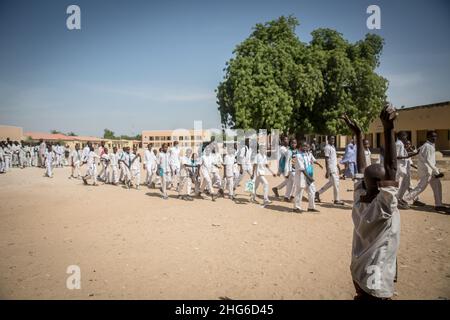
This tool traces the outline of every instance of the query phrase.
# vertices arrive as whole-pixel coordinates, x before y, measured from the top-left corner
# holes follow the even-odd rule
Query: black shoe
[[[335,199],[334,204],[337,205],[344,205],[344,202],[342,201],[336,201]]]
[[[273,189],[272,187],[272,190],[274,194],[278,199],[279,197],[279,195],[278,190],[275,186]]]
[[[319,210],[315,209],[309,209],[306,211],[311,212],[321,212]]]
[[[413,203],[414,206],[418,206],[422,207],[426,205],[426,204],[418,200],[415,200]]]
[[[293,212],[294,213],[299,213],[300,214],[304,212],[303,210],[297,208],[293,209],[292,213]]]
[[[450,213],[450,209],[448,207],[442,206],[435,206],[435,211],[446,213],[448,213],[446,214]]]
[[[321,202],[320,196],[319,192],[316,192],[315,195],[315,201],[319,203]]]

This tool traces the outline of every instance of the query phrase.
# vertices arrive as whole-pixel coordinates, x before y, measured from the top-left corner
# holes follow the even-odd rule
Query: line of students
[[[13,167],[23,168],[30,167],[45,167],[45,154],[47,151],[47,145],[46,143],[41,140],[38,144],[22,141],[11,141],[8,139],[5,141],[0,141],[0,173],[6,173]],[[64,147],[58,143],[53,144],[48,144],[50,146],[53,153],[52,162],[53,167],[62,167],[68,164],[68,155],[70,151],[68,146]]]

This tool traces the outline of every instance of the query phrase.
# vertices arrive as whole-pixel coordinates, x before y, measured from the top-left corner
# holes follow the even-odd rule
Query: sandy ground
[[[238,205],[227,199],[188,201],[176,200],[174,191],[168,201],[161,200],[157,189],[130,190],[108,185],[84,186],[80,180],[68,180],[69,168],[55,169],[55,179],[43,178],[43,169],[29,168],[22,170],[16,169],[0,178],[0,299],[217,299],[224,296],[233,299],[352,299],[354,291],[349,270],[352,235],[351,207],[352,181],[342,181],[341,194],[347,205],[343,208],[336,208],[329,204],[332,194],[331,190],[324,195],[319,214],[292,214],[292,203],[276,201],[267,209],[247,202],[249,196],[240,189]],[[411,210],[401,211],[401,244],[399,254],[399,276],[395,299],[450,299],[450,216],[435,213],[427,207],[419,211]],[[68,265],[78,265],[81,269],[81,290],[66,289],[67,270]],[[450,203],[450,181],[444,181],[444,203]],[[431,203],[432,193],[429,187],[421,197],[424,202]],[[317,183],[319,187],[323,184],[323,173],[319,169]],[[282,178],[270,178],[271,188]]]

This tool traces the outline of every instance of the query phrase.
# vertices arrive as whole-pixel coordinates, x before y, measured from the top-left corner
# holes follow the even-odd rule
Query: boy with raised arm
[[[356,175],[354,190],[354,203],[352,213],[354,228],[352,250],[352,258],[350,267],[353,281],[356,291],[355,300],[377,300],[390,299],[394,293],[394,284],[397,274],[396,263],[400,237],[400,216],[397,204],[398,183],[395,179],[397,167],[396,150],[394,138],[394,120],[396,116],[396,110],[388,103],[383,109],[380,116],[384,129],[385,145],[384,165],[374,164],[367,167],[364,152],[361,129],[355,121],[344,115],[343,119],[354,133],[357,138],[357,160],[358,172],[365,172]]]

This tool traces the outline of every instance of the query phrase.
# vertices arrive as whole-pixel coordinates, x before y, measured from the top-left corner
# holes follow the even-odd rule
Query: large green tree
[[[377,74],[375,70],[379,65],[379,61],[383,46],[383,38],[369,33],[364,39],[352,44],[343,38],[342,34],[330,29],[319,29],[312,32],[312,39],[309,44],[301,42],[295,33],[295,29],[299,24],[296,17],[283,17],[263,24],[257,24],[249,37],[237,46],[233,52],[234,56],[226,64],[224,79],[217,88],[217,100],[223,126],[247,129],[278,129],[290,133],[329,133],[346,132],[346,128],[337,118],[344,113],[356,118],[363,128],[367,128],[371,121],[376,117],[386,98],[387,80]]]

